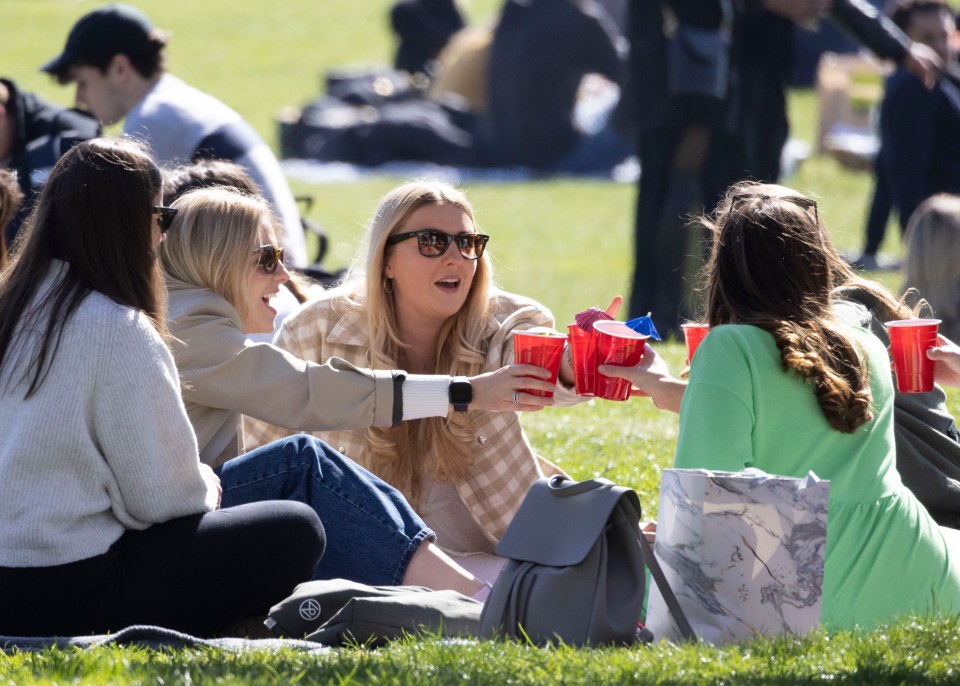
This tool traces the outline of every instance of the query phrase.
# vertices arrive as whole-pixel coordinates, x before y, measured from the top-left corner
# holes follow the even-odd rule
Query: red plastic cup
[[[594,333],[597,349],[597,359],[599,364],[612,364],[620,366],[634,366],[641,361],[648,336],[635,331],[622,322],[614,321],[599,321],[594,323]],[[610,400],[625,401],[629,398],[631,384],[629,380],[606,376],[598,372],[595,387],[595,394],[599,397]]]
[[[897,381],[898,390],[902,393],[920,393],[933,391],[935,362],[927,357],[926,350],[936,346],[938,330],[941,319],[909,319],[885,322],[890,341],[890,352]]]
[[[567,335],[556,332],[542,331],[514,331],[514,359],[517,364],[529,364],[550,370],[550,382],[556,384],[558,377],[564,347],[567,340]],[[524,392],[543,397],[553,397],[554,392],[529,389],[524,389]]]
[[[585,331],[576,324],[572,324],[568,326],[576,394],[584,396],[595,396],[594,389],[596,384],[597,368],[596,346],[593,333]]]
[[[685,340],[687,352],[686,364],[689,366],[691,363],[697,348],[709,331],[711,325],[704,323],[691,323],[682,324],[681,327]]]

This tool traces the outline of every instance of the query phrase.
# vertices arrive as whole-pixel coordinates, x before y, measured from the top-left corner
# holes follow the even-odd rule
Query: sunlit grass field
[[[960,654],[956,622],[909,623],[862,637],[847,634],[755,643],[723,649],[660,646],[633,650],[540,650],[522,646],[406,641],[382,651],[345,650],[318,659],[290,653],[231,656],[215,652],[177,651],[162,654],[136,649],[99,649],[86,654],[55,650],[36,655],[0,656],[0,684],[105,683],[157,684],[364,683],[628,683],[689,684],[712,683],[957,683]],[[387,24],[388,1],[301,0],[267,3],[257,0],[165,0],[138,3],[160,27],[172,31],[168,54],[170,70],[237,109],[276,147],[275,115],[283,106],[300,106],[322,94],[322,79],[328,68],[390,63],[393,47]],[[548,305],[562,326],[584,307],[606,304],[613,294],[627,294],[630,275],[635,188],[632,184],[567,179],[515,184],[466,183],[482,230],[490,234],[497,281],[504,288],[534,297]],[[677,417],[657,411],[647,400],[635,399],[625,403],[592,401],[570,409],[550,409],[524,418],[533,446],[579,479],[601,475],[637,489],[647,517],[655,517],[661,469],[671,464],[676,439]],[[4,33],[0,45],[0,72],[51,101],[70,104],[74,93],[36,70],[60,50],[74,20],[100,3],[87,0],[2,0]],[[297,193],[316,197],[310,217],[323,225],[332,243],[324,266],[332,268],[347,264],[379,196],[402,179],[379,176],[342,184],[291,183]],[[841,249],[853,252],[860,246],[871,181],[867,174],[847,172],[829,158],[810,158],[787,184],[819,198],[819,211]],[[818,103],[813,92],[797,92],[790,103],[794,135],[812,144]],[[472,22],[492,21],[499,1],[465,0],[464,7]],[[684,353],[676,343],[664,343],[660,350],[679,372]],[[891,229],[882,252],[900,255],[898,232]],[[888,288],[899,289],[899,274],[881,275]],[[960,395],[953,391],[950,407],[960,410]]]

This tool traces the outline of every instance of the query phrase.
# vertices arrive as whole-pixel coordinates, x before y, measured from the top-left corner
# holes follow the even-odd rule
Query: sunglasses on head
[[[818,208],[816,200],[802,196],[778,196],[747,194],[734,195],[731,201],[731,210],[738,203],[753,200],[761,200],[765,201],[772,200],[779,200],[788,202],[806,211],[811,213],[818,226],[819,222]]]
[[[258,254],[258,264],[266,274],[271,274],[275,273],[280,263],[283,262],[285,250],[281,247],[273,245],[263,245],[253,251]]]
[[[178,214],[178,209],[165,206],[153,206],[152,213],[158,215],[157,222],[161,233],[164,233],[170,229],[173,219]]]
[[[455,242],[462,256],[467,259],[474,260],[479,259],[483,254],[486,245],[489,239],[488,235],[477,233],[461,233],[452,235],[436,229],[425,229],[412,232],[396,234],[387,240],[387,245],[391,246],[416,236],[420,256],[431,258],[438,258],[445,254],[451,242]]]

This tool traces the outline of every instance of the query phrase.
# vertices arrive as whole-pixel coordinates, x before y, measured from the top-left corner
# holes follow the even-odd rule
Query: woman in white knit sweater
[[[324,533],[316,513],[299,502],[265,502],[219,510],[219,481],[211,469],[199,462],[195,436],[180,397],[178,374],[164,340],[165,300],[155,252],[172,213],[159,205],[161,176],[154,162],[133,142],[96,139],[73,147],[54,168],[8,267],[0,275],[0,507],[0,635],[62,635],[114,631],[132,624],[155,624],[206,635],[266,609],[311,575],[323,552]]]

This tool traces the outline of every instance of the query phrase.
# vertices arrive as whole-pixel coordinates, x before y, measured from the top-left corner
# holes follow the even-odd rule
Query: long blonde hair
[[[264,221],[273,223],[273,216],[269,207],[263,199],[229,187],[212,187],[189,191],[178,198],[173,205],[178,211],[160,251],[162,266],[169,276],[198,287],[210,289],[231,303],[237,310],[241,319],[246,315],[244,294],[253,250],[260,243],[260,232]]]
[[[432,181],[414,181],[395,188],[383,197],[368,227],[362,244],[343,282],[348,302],[364,316],[371,337],[367,363],[374,369],[402,368],[403,352],[409,345],[400,335],[394,298],[384,281],[384,264],[391,247],[386,246],[387,238],[401,231],[412,214],[422,207],[433,205],[452,205],[462,210],[474,222],[473,210],[464,193],[448,184]],[[477,437],[471,421],[462,413],[446,418],[433,418],[409,421],[393,429],[367,428],[369,466],[376,473],[403,492],[412,503],[418,505],[425,471],[438,481],[458,481],[465,477],[473,461],[471,448]],[[492,266],[486,252],[480,259],[466,300],[462,308],[442,326],[432,373],[474,376],[481,370],[486,354],[483,334],[491,312]]]
[[[929,198],[922,203],[910,218],[905,235],[906,255],[904,266],[904,288],[909,292],[914,289],[932,309],[934,315],[942,320],[941,333],[954,340],[960,339],[960,232],[960,195],[938,194]]]

